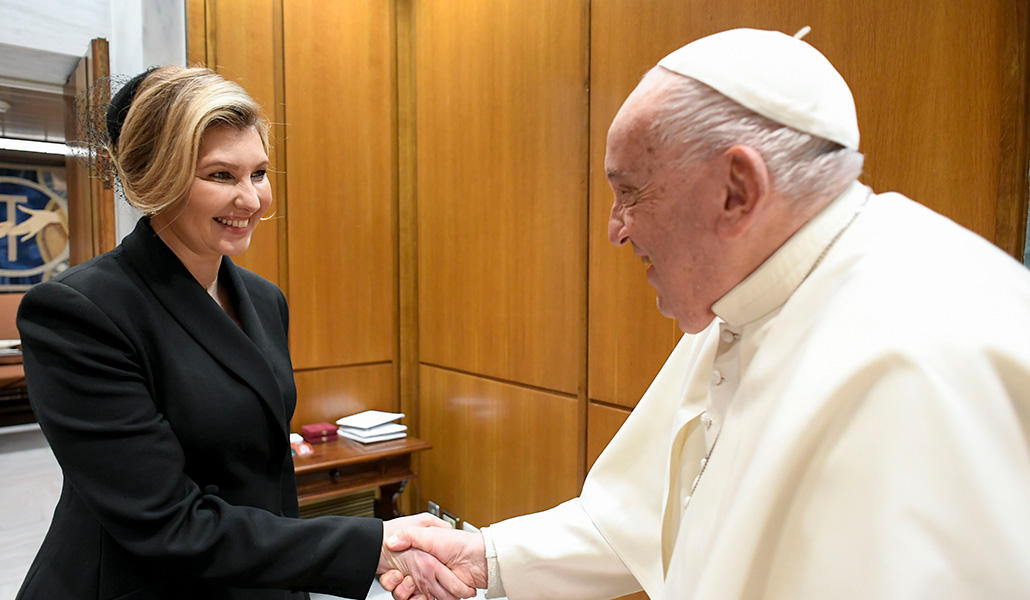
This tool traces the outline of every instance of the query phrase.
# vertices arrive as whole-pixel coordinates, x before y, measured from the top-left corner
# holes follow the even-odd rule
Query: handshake
[[[455,530],[447,523],[427,513],[384,521],[383,543],[377,571],[382,586],[393,594],[394,600],[456,600],[476,596],[476,588],[487,588],[487,563],[484,540],[481,533]]]

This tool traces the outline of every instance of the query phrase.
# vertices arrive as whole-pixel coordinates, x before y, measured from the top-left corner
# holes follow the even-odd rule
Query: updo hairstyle
[[[188,68],[168,66],[147,71],[121,98],[116,94],[109,114],[110,150],[125,196],[130,204],[148,216],[156,215],[185,196],[194,178],[198,151],[203,133],[212,125],[227,125],[241,130],[252,126],[259,134],[266,152],[268,148],[268,125],[259,106],[242,87],[205,68]],[[118,106],[119,102],[128,104],[127,108]]]

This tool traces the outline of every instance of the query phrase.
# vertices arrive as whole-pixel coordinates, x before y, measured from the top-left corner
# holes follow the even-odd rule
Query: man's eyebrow
[[[625,173],[617,169],[606,169],[606,177],[609,179],[620,179],[625,177]]]

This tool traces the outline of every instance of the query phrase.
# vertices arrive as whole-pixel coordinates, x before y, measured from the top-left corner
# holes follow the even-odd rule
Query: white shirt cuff
[[[505,596],[496,550],[492,537],[489,532],[489,527],[479,529],[484,539],[488,573],[486,598],[500,598]]]

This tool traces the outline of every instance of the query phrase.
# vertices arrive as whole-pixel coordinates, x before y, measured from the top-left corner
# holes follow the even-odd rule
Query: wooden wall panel
[[[210,43],[207,54],[208,66],[226,78],[238,82],[261,105],[269,121],[274,123],[281,109],[277,100],[275,75],[274,12],[278,4],[273,0],[216,0],[208,5]],[[255,272],[276,284],[280,284],[279,263],[279,226],[285,222],[276,172],[279,162],[276,155],[279,140],[271,138],[269,179],[276,194],[265,220],[254,232],[249,250],[233,259],[235,263]]]
[[[1002,90],[1019,88],[1005,69],[1025,64],[1026,57],[1012,56],[1027,45],[1005,44],[1005,19],[1027,18],[1015,0],[956,0],[946,3],[845,2],[828,4],[820,0],[799,0],[742,4],[673,0],[653,0],[644,9],[634,0],[593,0],[591,4],[591,103],[590,338],[589,397],[632,407],[676,339],[652,306],[654,294],[630,249],[613,249],[606,241],[606,222],[612,199],[603,170],[606,131],[620,104],[647,70],[669,51],[705,35],[735,27],[775,29],[792,34],[806,24],[813,30],[805,39],[826,54],[848,81],[856,99],[866,165],[863,180],[879,191],[899,191],[993,240],[999,199]],[[1012,169],[1023,195],[1025,206],[1026,177]]]
[[[303,424],[325,422],[333,423],[340,417],[370,409],[389,411],[396,411],[396,381],[393,365],[389,363],[303,371],[294,372],[298,395],[298,406],[291,423],[291,431],[298,432]]]
[[[813,39],[836,64],[851,86],[856,99],[863,150],[867,156],[865,181],[878,191],[896,190],[951,218],[990,240],[994,240],[1000,158],[1001,94],[1003,79],[1001,12],[1003,1],[953,0],[945,4],[921,3],[873,3],[851,7],[860,22],[891,25],[841,27]],[[871,49],[868,53],[855,53],[854,47]]]
[[[575,399],[423,365],[420,375],[421,390],[420,399],[421,438],[433,444],[433,449],[421,455],[422,510],[426,500],[432,500],[474,525],[483,526],[508,517],[549,508],[576,495],[579,488],[576,480],[578,439],[574,433],[578,417],[578,403]]]
[[[591,0],[591,17],[590,219],[589,338],[589,398],[633,408],[679,339],[680,332],[675,322],[657,312],[655,291],[647,282],[639,259],[627,248],[616,248],[608,241],[607,226],[613,195],[605,177],[604,160],[608,127],[623,102],[645,72],[663,56],[689,40],[686,34],[695,15],[683,1],[664,0],[649,2],[646,8],[627,0]]]
[[[289,283],[291,307],[291,348],[296,369],[393,360],[396,315],[395,164],[396,143],[394,78],[395,54],[393,3],[374,0],[323,2],[292,0],[283,4],[283,32],[286,116],[289,151],[288,193]]]
[[[418,4],[416,14],[419,337],[421,362],[577,394],[584,372],[582,339],[585,298],[587,111],[586,68],[586,2],[539,0],[466,0],[427,0]]]
[[[672,350],[681,333],[676,322],[661,315],[656,308],[656,292],[647,282],[640,260],[628,249],[617,249],[609,244],[606,232],[607,218],[597,215],[600,202],[596,202],[591,216],[590,299],[588,390],[589,398],[633,408]]]
[[[587,459],[587,469],[591,468],[598,457],[617,432],[622,425],[629,416],[630,410],[621,407],[617,407],[591,402],[588,408],[587,449],[586,453]]]

